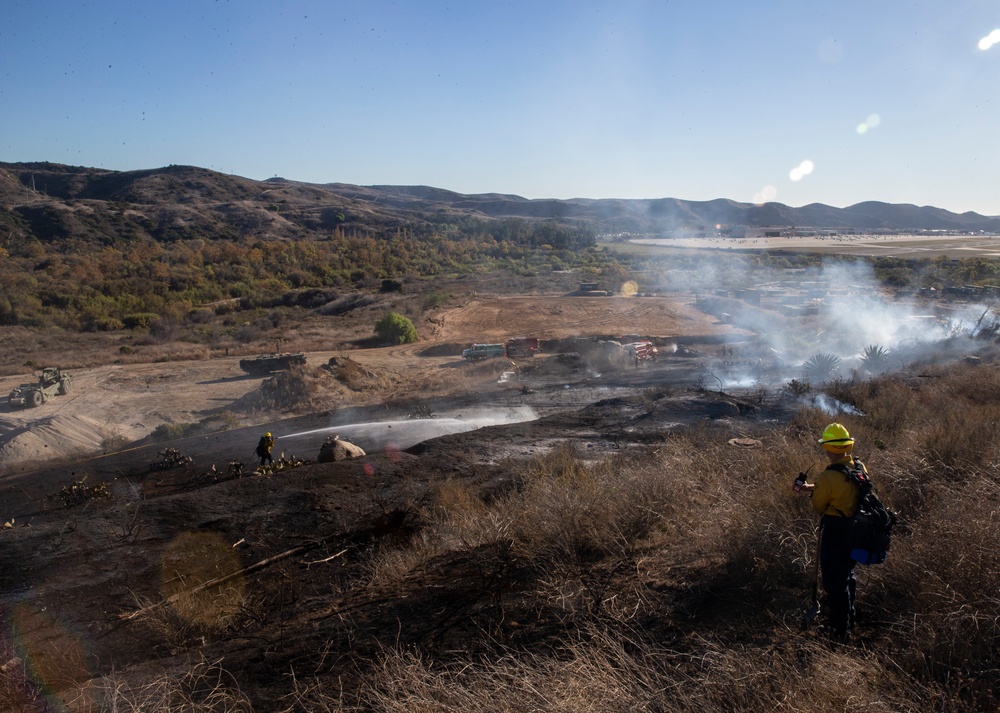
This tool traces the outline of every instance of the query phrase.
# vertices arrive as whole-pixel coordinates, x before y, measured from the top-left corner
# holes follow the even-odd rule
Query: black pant
[[[260,458],[260,464],[262,467],[266,463],[273,463],[273,459],[269,451],[259,451],[258,454]]]
[[[850,632],[854,617],[854,603],[856,594],[855,561],[851,558],[847,535],[850,519],[845,517],[824,515],[822,519],[822,536],[820,548],[820,561],[823,587],[827,598],[828,617],[831,633],[834,637],[845,638]]]

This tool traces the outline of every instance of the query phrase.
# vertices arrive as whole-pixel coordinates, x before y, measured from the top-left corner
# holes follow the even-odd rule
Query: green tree
[[[379,339],[387,343],[396,344],[403,344],[418,341],[418,335],[410,319],[397,313],[389,312],[375,324],[375,332]]]

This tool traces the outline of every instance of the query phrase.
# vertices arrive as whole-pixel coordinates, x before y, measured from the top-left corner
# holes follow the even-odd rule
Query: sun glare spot
[[[978,43],[978,48],[983,51],[989,50],[994,45],[1000,43],[1000,29],[995,29],[988,35],[982,38]]]
[[[876,113],[872,113],[867,116],[864,122],[860,123],[856,128],[856,132],[860,135],[866,134],[871,129],[873,129],[880,125],[881,119],[880,115]]]
[[[622,285],[621,292],[622,296],[631,297],[636,295],[638,291],[638,286],[636,282],[629,280]]]
[[[803,160],[800,164],[789,172],[789,178],[793,181],[799,181],[806,176],[812,173],[814,169],[814,163],[810,160]]]
[[[777,189],[772,185],[767,185],[754,195],[753,203],[758,204],[763,204],[774,200],[777,195]]]

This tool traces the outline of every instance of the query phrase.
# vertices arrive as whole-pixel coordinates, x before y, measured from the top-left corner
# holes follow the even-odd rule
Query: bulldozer
[[[16,407],[37,407],[46,401],[58,395],[65,395],[69,392],[72,385],[72,375],[58,367],[43,367],[36,383],[23,384],[14,388],[9,394],[8,399],[10,405]]]

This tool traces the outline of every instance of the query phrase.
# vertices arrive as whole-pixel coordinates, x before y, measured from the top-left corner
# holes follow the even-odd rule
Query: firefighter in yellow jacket
[[[816,477],[815,483],[802,485],[802,490],[810,493],[813,508],[821,517],[820,561],[822,585],[827,598],[828,626],[831,639],[840,642],[848,642],[855,619],[854,601],[856,593],[855,562],[852,558],[847,537],[849,524],[858,509],[860,494],[858,489],[843,472],[827,468]],[[831,423],[824,430],[819,443],[827,454],[830,465],[842,464],[850,468],[855,465],[851,454],[854,442],[847,429],[839,423]]]
[[[274,445],[274,440],[271,433],[267,431],[260,439],[256,449],[256,453],[260,459],[260,463],[261,467],[267,463],[273,464],[273,459],[271,455],[271,450]]]

